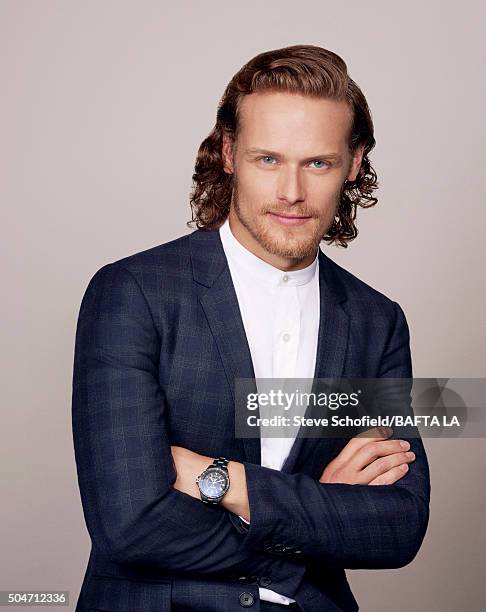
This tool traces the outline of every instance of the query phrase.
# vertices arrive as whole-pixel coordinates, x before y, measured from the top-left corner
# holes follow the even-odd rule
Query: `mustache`
[[[318,216],[315,210],[307,208],[306,209],[284,208],[284,209],[277,206],[269,206],[263,208],[262,211],[264,213],[271,213],[279,215],[283,215],[301,217],[314,217]]]

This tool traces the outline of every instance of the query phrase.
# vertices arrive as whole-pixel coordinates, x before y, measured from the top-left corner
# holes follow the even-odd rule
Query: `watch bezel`
[[[225,495],[229,488],[230,484],[228,470],[222,468],[218,466],[210,466],[203,471],[197,478],[196,481],[198,485],[199,490],[202,495],[209,500],[217,500],[221,499]],[[225,477],[225,487],[223,491],[220,495],[216,496],[212,496],[208,495],[201,490],[200,481],[204,478],[210,473],[215,473],[213,472],[217,472],[221,474]]]

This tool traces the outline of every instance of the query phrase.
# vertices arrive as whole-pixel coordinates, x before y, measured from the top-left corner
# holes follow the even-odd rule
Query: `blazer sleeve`
[[[285,581],[285,590],[292,597],[305,571],[305,565],[293,560],[279,560],[265,552],[248,549],[235,515],[219,507],[213,508],[190,496],[173,488],[176,476],[166,424],[166,401],[157,376],[161,343],[148,303],[136,279],[129,270],[115,263],[104,266],[91,279],[82,300],[76,331],[72,394],[72,425],[77,474],[85,520],[94,548],[118,563],[140,562],[152,564],[164,569],[195,574],[220,576],[234,571],[262,575],[272,574],[274,586]]]
[[[428,522],[430,490],[428,462],[422,440],[418,438],[407,438],[416,457],[405,476],[392,485],[373,485],[322,483],[303,473],[289,474],[244,461],[250,509],[250,523],[247,527],[246,543],[263,545],[263,549],[281,554],[282,547],[292,553],[297,547],[304,558],[318,560],[329,567],[354,568],[397,568],[408,564],[416,555],[424,538]],[[397,303],[393,302],[394,310],[389,338],[381,362],[380,377],[407,378],[412,377],[408,327],[403,311]]]

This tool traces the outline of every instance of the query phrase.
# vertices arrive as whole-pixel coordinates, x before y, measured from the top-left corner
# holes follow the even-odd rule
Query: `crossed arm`
[[[300,486],[307,503],[322,507],[326,501],[323,487],[312,488],[309,477],[302,475],[288,475],[264,468],[266,478],[262,482],[262,490],[268,495],[267,487],[274,487],[275,498],[269,497],[267,511],[276,525],[281,525],[276,539],[294,548],[302,548],[306,556],[321,559],[326,558],[328,564],[340,567],[362,567],[370,563],[370,550],[376,549],[374,563],[386,567],[401,566],[412,560],[421,543],[414,539],[414,529],[400,532],[400,525],[405,514],[410,524],[419,528],[423,520],[426,526],[428,499],[424,498],[422,504],[417,505],[413,497],[399,493],[395,497],[384,494],[382,503],[379,495],[375,496],[374,506],[370,505],[373,495],[368,498],[366,487],[382,486],[385,490],[403,478],[416,456],[407,440],[387,439],[392,432],[384,433],[377,430],[367,436],[358,436],[350,440],[339,454],[323,470],[319,483],[329,487],[330,502],[332,502],[332,486],[336,484],[353,485],[352,489],[344,487],[336,491],[336,496],[348,496],[350,502],[357,503],[358,496],[362,497],[364,511],[355,513],[354,530],[359,529],[363,517],[367,520],[366,529],[376,519],[376,532],[371,534],[360,560],[359,555],[361,546],[365,545],[365,525],[361,527],[364,533],[356,537],[357,550],[351,550],[349,539],[353,532],[339,534],[339,527],[346,522],[346,513],[334,514],[338,526],[329,521],[326,525],[326,517],[324,513],[318,517],[316,523],[312,526],[312,515],[289,487]],[[265,533],[271,537],[270,529],[272,525],[258,507],[258,483],[261,470],[252,471],[253,465],[230,460],[228,467],[231,486],[220,504],[231,512],[250,522],[251,507],[256,506],[255,522],[244,530],[249,533],[248,539],[255,538],[258,544]],[[177,470],[177,477],[174,487],[197,499],[200,495],[194,480],[211,462],[212,458],[195,453],[188,449],[172,446],[171,450]],[[379,503],[396,504],[397,517],[390,516],[387,523],[379,513]],[[394,537],[395,545],[387,549],[377,548],[379,528],[384,536]],[[291,495],[286,508],[279,515],[277,498],[284,499],[286,495]],[[296,517],[302,520],[304,537],[295,536]],[[250,486],[252,502],[250,506],[246,473],[247,468],[254,479]],[[414,441],[413,446],[418,452],[420,462],[425,460],[420,441]],[[341,547],[335,547],[336,538],[341,535]],[[328,504],[326,513],[332,517],[332,505]],[[294,511],[292,500],[297,503]],[[315,537],[311,537],[311,526]],[[385,511],[390,515],[390,508]],[[338,497],[333,501],[340,502]]]
[[[415,460],[415,453],[410,450],[410,443],[405,440],[386,440],[394,432],[391,430],[385,431],[375,428],[366,434],[351,439],[337,457],[326,466],[319,479],[320,483],[364,484],[373,486],[393,484],[405,475],[409,468],[409,463]],[[182,447],[170,446],[176,468],[177,476],[174,488],[200,500],[199,490],[196,484],[196,477],[214,460],[208,456],[202,455]],[[244,519],[247,524],[250,520],[250,508],[244,463],[229,460],[228,469],[230,480],[230,488],[221,501],[221,506]]]
[[[232,462],[230,477],[237,484],[224,509],[208,507],[190,494],[177,489],[177,477],[165,422],[165,398],[156,378],[160,340],[146,299],[133,273],[118,264],[110,264],[100,269],[91,280],[83,298],[77,324],[73,379],[72,425],[78,478],[86,523],[94,546],[117,562],[142,561],[167,570],[217,577],[235,571],[262,575],[272,573],[274,589],[291,597],[304,573],[306,561],[312,559],[334,567],[365,568],[398,567],[410,562],[420,546],[428,522],[428,467],[421,439],[409,440],[416,458],[408,473],[394,486],[332,483],[321,483],[304,474],[287,474],[247,462]],[[383,356],[388,376],[400,376],[401,368],[408,355],[408,334],[404,318],[398,312],[396,325],[390,340],[389,357]],[[280,543],[301,551],[300,555],[288,554],[282,559],[269,552],[268,543]],[[236,529],[236,512],[251,521],[248,532]],[[205,456],[199,474],[214,458]],[[285,582],[285,590],[278,587]]]

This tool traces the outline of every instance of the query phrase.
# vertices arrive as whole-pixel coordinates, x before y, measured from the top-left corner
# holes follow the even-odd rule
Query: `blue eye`
[[[266,163],[268,159],[269,160],[273,160],[275,159],[271,156],[264,156],[260,158],[264,163],[264,165],[274,165],[271,163]]]
[[[325,164],[329,165],[327,164],[329,163],[322,160],[314,160],[314,161],[310,163],[319,164],[323,164],[315,167],[319,169],[320,169],[326,166],[323,165]]]

